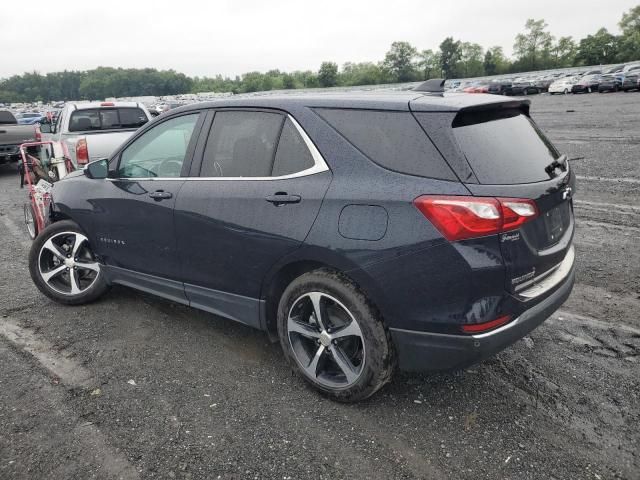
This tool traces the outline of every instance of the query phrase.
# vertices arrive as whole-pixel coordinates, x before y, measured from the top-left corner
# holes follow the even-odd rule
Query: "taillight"
[[[86,139],[82,138],[76,144],[76,160],[77,164],[87,164],[89,161],[89,157],[87,144]]]
[[[42,134],[39,127],[36,127],[35,130],[35,142],[41,142],[42,140]]]
[[[461,196],[420,196],[413,202],[416,206],[448,240],[454,241],[496,234],[518,228],[538,215],[536,204],[531,200],[525,199]]]
[[[463,332],[468,333],[481,333],[489,331],[499,327],[508,323],[511,319],[511,315],[504,315],[493,320],[486,322],[475,324],[465,324],[460,327]]]

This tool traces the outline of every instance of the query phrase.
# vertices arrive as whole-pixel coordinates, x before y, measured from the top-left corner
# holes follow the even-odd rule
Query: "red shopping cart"
[[[54,145],[50,140],[43,142],[33,142],[25,143],[20,145],[20,151],[22,164],[20,169],[21,177],[21,187],[27,185],[29,202],[24,204],[23,208],[24,212],[24,220],[30,237],[33,239],[45,228],[48,223],[48,212],[51,199],[51,190],[52,184],[47,181],[48,177],[46,173],[48,170],[47,165],[43,165],[43,161],[27,153],[28,147],[39,147],[45,145]]]

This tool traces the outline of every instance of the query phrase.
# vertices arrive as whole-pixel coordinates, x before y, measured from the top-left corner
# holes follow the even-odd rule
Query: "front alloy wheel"
[[[100,275],[100,264],[94,260],[86,235],[76,232],[61,232],[49,238],[41,247],[38,260],[38,265],[40,276],[51,289],[62,295],[78,295],[90,289]]]
[[[39,233],[32,245],[29,257],[29,268],[32,280],[41,292],[57,302],[69,305],[75,305],[87,303],[95,300],[103,294],[108,288],[100,265],[91,248],[90,242],[78,225],[68,219],[51,224]]]

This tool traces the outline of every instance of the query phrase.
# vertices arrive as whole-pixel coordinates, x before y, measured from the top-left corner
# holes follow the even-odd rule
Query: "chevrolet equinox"
[[[568,298],[574,282],[573,207],[574,176],[567,162],[529,117],[529,101],[494,96],[406,91],[394,92],[270,96],[224,100],[181,107],[156,118],[133,135],[108,159],[97,160],[53,185],[48,227],[37,236],[29,255],[30,274],[38,288],[50,298],[70,306],[94,301],[113,284],[125,285],[267,331],[279,341],[288,361],[310,385],[339,401],[358,401],[371,395],[388,382],[396,368],[411,371],[457,369],[485,359],[523,337],[549,317]]]

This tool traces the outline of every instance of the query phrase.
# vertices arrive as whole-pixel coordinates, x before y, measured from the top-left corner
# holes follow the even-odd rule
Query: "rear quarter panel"
[[[364,290],[382,312],[388,326],[419,330],[431,328],[433,323],[469,322],[470,315],[483,316],[498,308],[499,296],[503,294],[504,270],[497,238],[451,245],[413,205],[413,200],[423,194],[469,195],[468,189],[459,182],[437,180],[397,173],[385,169],[372,162],[312,112],[297,119],[309,134],[334,173],[333,179],[317,219],[302,248],[285,261],[313,260],[345,272]],[[346,207],[355,205],[381,207],[387,214],[387,224],[382,237],[368,236],[372,231],[382,231],[368,225],[373,217],[365,217],[350,231],[362,229],[362,236],[341,234],[341,214]]]

